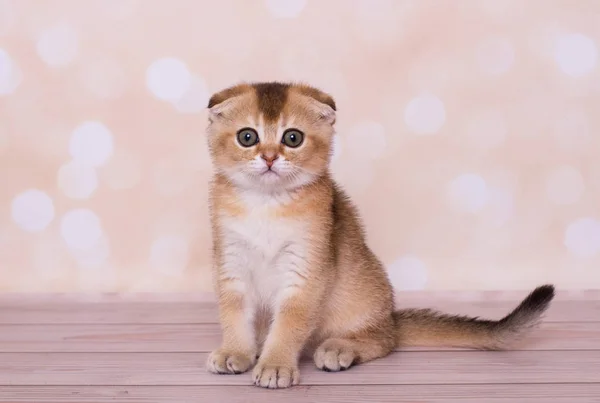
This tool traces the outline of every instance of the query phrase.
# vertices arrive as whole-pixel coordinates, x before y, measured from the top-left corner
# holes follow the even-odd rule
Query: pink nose
[[[262,156],[261,154],[261,158],[264,159],[268,168],[271,168],[274,163],[274,161],[278,159],[278,155],[271,156],[267,156],[263,154]]]

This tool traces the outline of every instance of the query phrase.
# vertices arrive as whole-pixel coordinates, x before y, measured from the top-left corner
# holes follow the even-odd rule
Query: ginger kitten
[[[337,107],[331,96],[306,85],[273,82],[237,85],[213,95],[209,102],[208,144],[215,171],[210,194],[214,261],[213,274],[223,336],[221,347],[211,353],[207,361],[208,371],[220,374],[239,374],[253,368],[252,378],[255,385],[270,388],[285,388],[299,383],[298,361],[303,352],[312,352],[315,365],[324,371],[338,371],[387,355],[398,346],[449,346],[482,349],[503,349],[536,325],[554,296],[553,285],[539,286],[509,315],[498,321],[447,315],[426,309],[395,310],[393,291],[383,265],[368,247],[358,214],[350,200],[332,179],[328,170]]]

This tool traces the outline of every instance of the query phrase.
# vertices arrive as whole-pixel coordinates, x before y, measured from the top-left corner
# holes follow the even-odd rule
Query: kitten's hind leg
[[[384,336],[380,337],[376,336],[372,338],[331,338],[326,340],[318,347],[313,356],[313,360],[319,369],[330,372],[342,371],[347,369],[354,365],[373,360],[388,355],[395,347],[394,341],[389,338]]]

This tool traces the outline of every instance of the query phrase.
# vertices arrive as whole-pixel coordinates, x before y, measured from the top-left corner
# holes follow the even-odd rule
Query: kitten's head
[[[333,138],[336,106],[330,95],[307,85],[272,82],[268,83],[241,84],[214,94],[209,101],[209,111],[208,142],[211,156],[215,168],[237,186],[272,192],[295,189],[312,182],[327,171]]]

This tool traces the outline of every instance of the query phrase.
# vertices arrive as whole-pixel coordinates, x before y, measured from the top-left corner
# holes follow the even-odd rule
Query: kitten
[[[222,346],[208,356],[207,367],[210,372],[221,374],[240,374],[254,366],[252,378],[255,385],[270,388],[285,388],[299,383],[298,361],[303,352],[312,352],[315,365],[324,371],[338,371],[387,355],[399,346],[447,346],[494,350],[506,348],[535,325],[554,297],[553,285],[538,286],[509,316],[497,321],[447,315],[426,309],[395,310],[393,290],[382,264],[367,245],[358,213],[349,199],[333,180],[328,171],[337,106],[331,96],[307,85],[271,82],[237,85],[214,94],[209,102],[208,144],[215,171],[210,194],[214,263],[213,277],[223,335]]]

